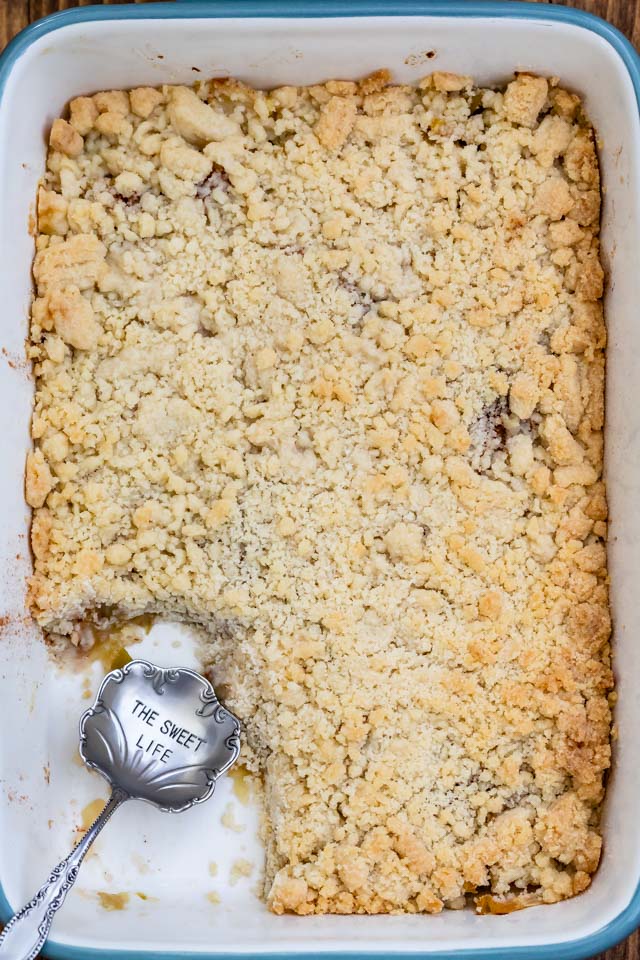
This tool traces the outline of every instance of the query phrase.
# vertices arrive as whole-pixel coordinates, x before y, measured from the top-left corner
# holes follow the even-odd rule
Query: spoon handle
[[[110,798],[97,818],[68,856],[54,868],[49,878],[29,903],[22,907],[11,919],[0,936],[0,960],[34,960],[45,943],[55,913],[59,909],[77,877],[81,863],[90,846],[117,808],[130,797],[127,793],[119,788],[114,788]]]

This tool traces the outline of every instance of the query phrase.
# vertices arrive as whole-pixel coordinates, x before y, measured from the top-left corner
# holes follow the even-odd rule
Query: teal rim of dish
[[[514,0],[178,0],[170,2],[78,7],[57,12],[28,26],[11,41],[0,56],[0,107],[5,85],[15,63],[26,49],[38,39],[68,25],[96,21],[207,18],[310,18],[398,16],[523,19],[568,24],[595,33],[611,45],[621,58],[630,76],[640,109],[640,57],[628,39],[608,22],[590,13],[569,7]],[[590,936],[556,943],[507,947],[469,948],[428,952],[417,950],[390,951],[385,948],[374,951],[345,950],[335,951],[309,950],[232,952],[164,951],[142,949],[88,948],[47,941],[44,955],[51,960],[211,960],[381,960],[538,960],[581,960],[607,950],[631,934],[640,923],[640,882],[629,903],[615,918]],[[14,914],[0,883],[0,920],[5,922]],[[428,935],[428,922],[425,918],[425,939]]]

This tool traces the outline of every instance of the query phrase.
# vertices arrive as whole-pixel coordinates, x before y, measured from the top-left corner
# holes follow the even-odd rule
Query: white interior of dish
[[[636,397],[636,358],[640,353],[639,298],[640,158],[638,110],[630,78],[616,51],[595,34],[577,27],[525,20],[397,17],[376,19],[138,20],[87,23],[64,27],[32,44],[14,66],[0,106],[0,284],[4,305],[0,323],[0,614],[10,619],[0,630],[0,881],[13,908],[30,897],[69,848],[82,806],[106,793],[106,784],[74,762],[77,720],[89,701],[81,696],[86,675],[94,691],[101,669],[61,673],[49,661],[40,637],[25,618],[24,588],[29,569],[28,518],[22,492],[24,456],[28,445],[31,387],[24,357],[33,245],[27,225],[45,155],[45,132],[71,96],[107,88],[192,81],[198,77],[234,75],[256,86],[309,83],[332,77],[356,78],[385,65],[398,81],[411,82],[435,68],[474,74],[480,83],[502,83],[517,67],[557,76],[581,94],[600,135],[605,199],[602,243],[609,272],[607,466],[612,523],[610,549],[618,691],[616,760],[607,801],[604,860],[589,891],[574,900],[501,917],[476,917],[470,912],[446,912],[439,916],[278,918],[269,914],[254,892],[261,861],[256,808],[235,801],[229,780],[220,783],[212,801],[178,817],[162,814],[142,803],[129,803],[104,832],[55,924],[52,938],[60,944],[94,947],[205,952],[433,951],[559,942],[587,936],[615,917],[628,904],[640,877],[640,828],[637,813],[640,779],[636,740],[640,726],[638,612],[634,580],[640,564],[640,509],[636,498],[640,473],[640,411]],[[137,652],[164,665],[194,665],[193,645],[187,629],[157,624]],[[129,905],[121,911],[107,911],[98,904],[97,891],[130,893]],[[230,866],[238,856],[255,862],[253,878],[230,884]],[[219,818],[230,801],[243,833],[223,827]],[[217,890],[222,902],[215,906],[206,895]],[[211,861],[218,864],[218,876],[209,875]]]

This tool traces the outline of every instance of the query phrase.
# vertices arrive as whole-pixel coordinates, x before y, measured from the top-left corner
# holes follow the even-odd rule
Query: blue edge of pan
[[[72,24],[94,21],[153,19],[281,17],[312,18],[367,16],[399,16],[524,19],[574,25],[596,33],[616,50],[628,70],[640,108],[640,57],[628,39],[608,22],[584,11],[563,6],[511,0],[180,0],[171,2],[78,7],[58,12],[28,26],[9,43],[0,57],[0,104],[7,80],[15,63],[30,45],[43,36]],[[268,949],[258,952],[215,952],[103,948],[88,948],[47,941],[44,954],[51,960],[203,960],[310,960],[428,960],[581,960],[607,950],[628,936],[640,923],[640,883],[630,901],[614,919],[588,937],[540,945],[431,951],[394,951],[383,948],[378,951],[326,951],[310,949],[275,952]],[[0,884],[0,921],[6,922],[14,912]]]

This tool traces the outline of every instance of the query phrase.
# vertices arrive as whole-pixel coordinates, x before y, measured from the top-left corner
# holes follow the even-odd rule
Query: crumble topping
[[[80,621],[107,624],[153,613],[202,625],[214,680],[246,727],[245,756],[264,775],[267,857],[265,897],[275,913],[436,912],[475,896],[478,910],[500,912],[571,896],[587,888],[600,856],[599,811],[609,759],[609,623],[605,546],[607,510],[602,475],[604,365],[603,274],[598,255],[599,177],[593,133],[577,96],[542,77],[519,75],[503,90],[477,88],[469,77],[434,72],[415,87],[393,85],[383,70],[365,79],[258,91],[232,79],[79,97],[52,127],[46,175],[39,193],[31,341],[37,388],[25,495],[33,508],[31,609],[43,629],[78,642]]]

